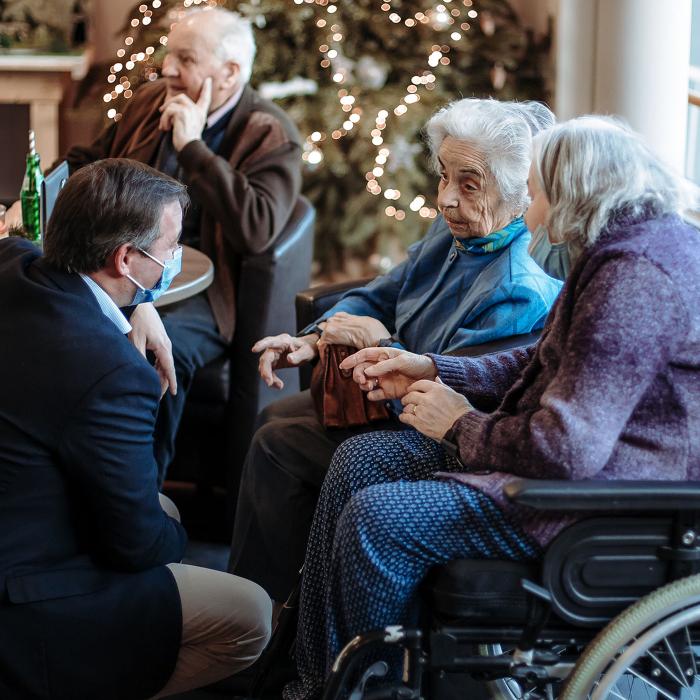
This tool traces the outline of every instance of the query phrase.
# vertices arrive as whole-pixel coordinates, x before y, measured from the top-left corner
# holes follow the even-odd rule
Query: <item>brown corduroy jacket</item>
[[[246,86],[229,122],[218,155],[213,153],[202,140],[191,141],[177,156],[191,197],[201,204],[200,240],[202,249],[215,263],[215,278],[207,293],[220,333],[230,341],[235,327],[236,307],[235,300],[236,274],[242,255],[262,253],[273,246],[290,215],[300,190],[301,180],[300,137],[290,119],[275,105],[259,96],[250,86]],[[142,86],[129,102],[121,120],[106,128],[91,145],[73,147],[66,156],[71,172],[98,159],[124,156],[153,166],[164,134],[158,127],[160,116],[159,108],[165,99],[166,85],[162,79]]]

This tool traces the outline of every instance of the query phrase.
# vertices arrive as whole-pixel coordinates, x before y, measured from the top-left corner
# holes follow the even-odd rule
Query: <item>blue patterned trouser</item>
[[[479,558],[529,560],[541,555],[540,547],[508,520],[496,504],[480,491],[455,481],[430,480],[435,471],[464,471],[457,461],[447,455],[438,443],[412,430],[399,432],[374,432],[348,439],[337,449],[322,488],[309,539],[304,567],[297,646],[297,663],[300,680],[288,685],[283,693],[286,700],[310,700],[320,695],[326,675],[341,648],[356,634],[394,624],[414,625],[418,618],[417,588],[431,567],[458,558]]]

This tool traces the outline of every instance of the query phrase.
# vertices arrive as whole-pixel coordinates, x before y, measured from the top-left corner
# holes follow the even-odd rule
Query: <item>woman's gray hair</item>
[[[542,130],[550,127],[556,122],[553,113],[543,104],[531,101],[519,102],[509,102],[486,99],[467,98],[454,102],[438,111],[427,123],[424,130],[435,169],[439,171],[438,153],[443,140],[449,136],[459,140],[467,141],[483,155],[496,182],[503,201],[515,213],[520,214],[527,205],[527,179],[531,160],[533,136]]]
[[[221,8],[198,8],[187,11],[185,18],[194,18],[198,21],[207,21],[207,29],[213,33],[215,53],[220,60],[235,62],[239,67],[242,79],[246,83],[250,80],[256,51],[256,45],[251,22],[237,13]]]
[[[676,174],[652,152],[639,135],[619,119],[599,116],[584,116],[557,125],[536,137],[533,146],[533,164],[539,183],[550,203],[548,226],[553,238],[568,242],[574,255],[596,242],[604,230],[617,216],[634,217],[645,214],[653,216],[680,212],[698,201],[698,191],[696,187]]]

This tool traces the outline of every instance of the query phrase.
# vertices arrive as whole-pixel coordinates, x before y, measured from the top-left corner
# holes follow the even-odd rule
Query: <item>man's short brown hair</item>
[[[144,164],[126,158],[110,158],[97,161],[82,168],[71,176],[57,198],[53,212],[48,222],[44,243],[44,256],[51,265],[68,272],[91,273],[103,268],[109,256],[124,243],[147,251],[160,234],[160,220],[164,206],[177,200],[184,211],[189,201],[185,186],[176,180]]]

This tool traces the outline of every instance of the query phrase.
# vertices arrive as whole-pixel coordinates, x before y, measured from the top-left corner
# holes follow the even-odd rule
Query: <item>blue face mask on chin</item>
[[[133,299],[130,305],[153,302],[157,300],[169,287],[172,281],[181,270],[182,264],[182,247],[178,246],[174,253],[172,258],[164,263],[159,260],[147,252],[139,248],[140,252],[155,262],[163,268],[162,274],[158,282],[150,289],[145,288],[130,275],[125,275],[137,288]]]
[[[554,244],[550,242],[547,228],[539,224],[532,235],[531,241],[528,247],[528,251],[530,255],[540,267],[550,276],[561,281],[565,280],[569,272],[571,265],[570,254],[568,244],[565,242]]]

